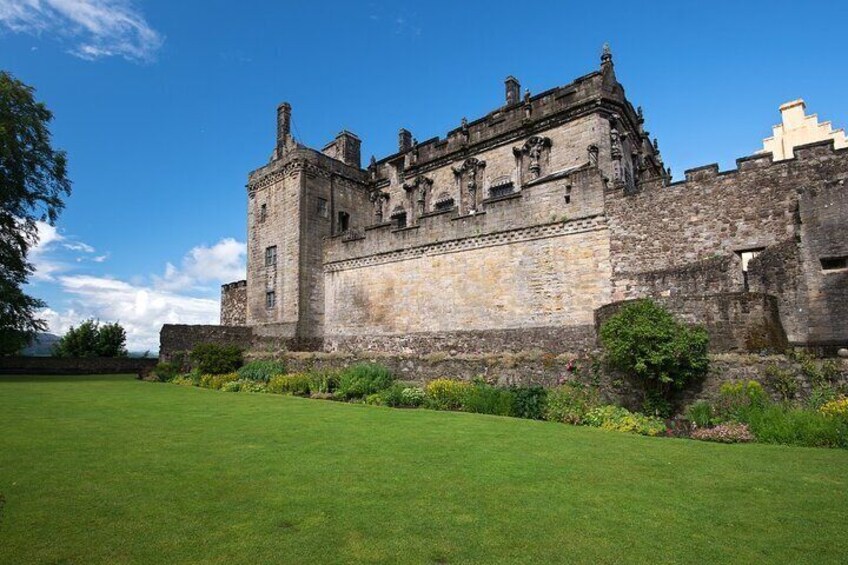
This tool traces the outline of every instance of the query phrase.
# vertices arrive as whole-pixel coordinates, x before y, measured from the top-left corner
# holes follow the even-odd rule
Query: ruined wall
[[[161,361],[170,361],[175,354],[190,351],[197,345],[209,343],[221,345],[234,345],[244,349],[250,348],[252,341],[253,333],[250,327],[239,326],[198,325],[164,324],[160,332],[160,344],[159,357]]]
[[[221,290],[221,300],[220,323],[223,326],[242,326],[247,325],[247,280],[243,280],[222,285]]]
[[[706,329],[710,337],[709,350],[714,353],[739,352],[759,352],[763,351],[784,352],[788,345],[786,335],[780,320],[777,299],[773,296],[752,292],[739,292],[708,295],[674,295],[666,297],[656,297],[652,299],[671,312],[678,320],[691,325],[701,325]],[[633,302],[629,300],[604,305],[595,312],[595,326],[598,336],[602,324],[624,306]]]
[[[606,210],[611,234],[612,292],[614,300],[673,294],[676,290],[690,294],[744,291],[744,281],[739,253],[750,250],[768,251],[766,257],[749,265],[749,285],[752,290],[780,293],[782,322],[790,341],[799,343],[824,339],[848,341],[848,329],[840,301],[844,295],[839,275],[831,278],[822,273],[819,255],[845,252],[844,226],[846,221],[844,179],[848,178],[848,150],[835,151],[830,143],[821,143],[796,149],[794,159],[773,163],[770,155],[759,155],[737,160],[738,170],[719,173],[716,165],[686,171],[686,181],[665,187],[645,185],[639,193],[626,196],[622,190],[611,190],[606,192]],[[798,239],[802,251],[800,261],[792,258],[791,248],[769,249]],[[807,295],[822,306],[804,310]],[[779,261],[788,260],[783,274]]]

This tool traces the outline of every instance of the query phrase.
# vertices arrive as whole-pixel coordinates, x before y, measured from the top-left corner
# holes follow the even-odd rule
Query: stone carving
[[[375,222],[379,224],[383,223],[383,212],[384,204],[389,198],[389,194],[379,191],[375,192],[372,192],[370,196],[370,201],[372,202],[375,216]]]
[[[417,176],[413,182],[404,185],[404,190],[412,194],[414,199],[418,216],[423,215],[426,211],[426,201],[427,195],[431,188],[433,183],[432,179],[422,176]]]
[[[526,155],[528,159],[528,171],[531,180],[536,180],[541,176],[542,162],[544,153],[551,145],[551,141],[548,137],[533,136],[527,140],[521,148],[514,148],[513,152],[519,157]]]
[[[478,187],[478,175],[481,169],[486,166],[486,162],[473,157],[466,160],[460,168],[453,167],[452,170],[457,179],[460,184],[460,192],[466,197],[461,200],[465,208],[464,212],[469,213],[476,211]]]

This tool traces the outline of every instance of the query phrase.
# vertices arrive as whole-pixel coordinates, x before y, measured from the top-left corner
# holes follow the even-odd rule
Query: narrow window
[[[566,187],[565,196],[565,203],[570,205],[571,201],[571,195],[572,189],[571,185]]]
[[[266,220],[267,214],[267,206],[264,202],[260,207],[259,216],[259,222],[263,222]]]
[[[341,211],[338,214],[338,220],[337,227],[338,233],[344,233],[349,230],[350,216],[348,213]]]
[[[514,184],[510,180],[509,182],[505,182],[495,185],[490,188],[490,198],[496,198],[506,196],[513,193],[514,189]]]
[[[749,291],[749,284],[748,269],[750,261],[757,257],[764,248],[753,249],[740,251],[737,252],[741,259],[743,276],[743,284],[745,292]]]
[[[266,299],[266,308],[272,308],[276,305],[275,291],[271,290],[266,291],[265,297]]]
[[[445,211],[450,210],[454,208],[454,198],[445,198],[447,199],[442,199],[436,202],[435,207],[435,211]]]
[[[267,267],[276,266],[277,262],[277,246],[271,246],[266,248],[265,253],[265,266]]]
[[[848,256],[838,257],[820,258],[821,267],[823,271],[831,271],[844,269],[848,268]]]
[[[329,212],[327,199],[319,198],[317,200],[317,212],[320,217],[325,218],[329,218]]]

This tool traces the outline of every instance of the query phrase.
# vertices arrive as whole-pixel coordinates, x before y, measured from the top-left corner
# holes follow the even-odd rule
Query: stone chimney
[[[291,126],[291,106],[288,102],[284,102],[277,107],[277,149],[278,153],[282,153],[283,149],[291,136],[290,130]]]
[[[506,105],[508,106],[516,104],[520,101],[520,83],[516,78],[510,75],[505,80],[505,93]]]
[[[398,152],[404,152],[412,148],[412,134],[407,129],[401,128],[398,134]]]
[[[361,168],[361,156],[360,154],[361,142],[360,138],[351,132],[344,130],[336,136],[335,142],[337,155],[336,158],[349,165],[357,168]]]

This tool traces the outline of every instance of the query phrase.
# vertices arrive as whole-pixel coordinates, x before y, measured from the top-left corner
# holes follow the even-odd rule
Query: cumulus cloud
[[[161,34],[154,30],[130,0],[0,0],[0,24],[13,32],[28,33],[35,35],[50,34],[71,44],[70,53],[83,59],[94,60],[105,57],[118,56],[135,62],[151,62],[164,41]]]
[[[227,237],[211,247],[205,246],[198,246],[191,249],[183,258],[180,267],[167,263],[163,276],[154,277],[154,284],[157,289],[164,290],[174,290],[190,288],[197,290],[209,290],[209,283],[219,284],[238,280],[244,278],[246,270],[245,262],[246,254],[246,244]]]
[[[50,280],[58,284],[66,300],[66,307],[62,310],[47,308],[38,313],[47,322],[51,332],[61,335],[72,325],[77,325],[84,319],[95,318],[105,322],[120,322],[127,332],[127,346],[131,351],[158,350],[159,332],[163,324],[217,324],[219,319],[219,284],[245,278],[246,244],[227,237],[212,246],[195,246],[183,258],[178,267],[168,262],[163,276],[143,277],[132,277],[129,281],[107,276],[76,274],[53,270],[49,272]],[[45,230],[46,238],[66,249],[67,240],[60,234]],[[90,259],[95,262],[105,260],[105,256],[95,256]]]

